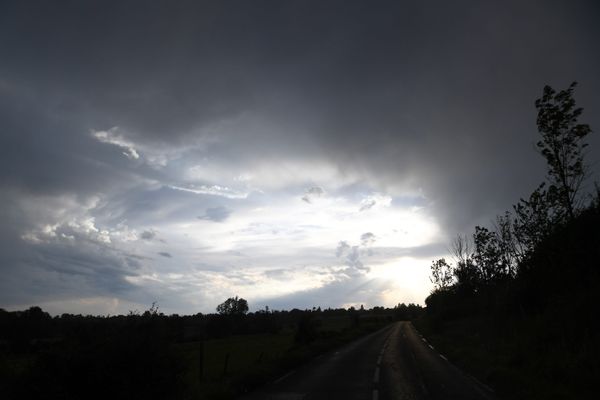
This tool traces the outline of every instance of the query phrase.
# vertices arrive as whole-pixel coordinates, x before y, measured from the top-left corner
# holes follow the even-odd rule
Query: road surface
[[[243,400],[334,400],[338,399],[353,400],[436,400],[441,399],[486,400],[495,399],[491,390],[457,369],[422,338],[410,322],[398,322],[353,342],[338,350],[321,356],[306,365],[285,375],[253,394],[243,397]]]

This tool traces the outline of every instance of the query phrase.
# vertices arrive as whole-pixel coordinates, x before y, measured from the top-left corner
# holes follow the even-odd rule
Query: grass
[[[352,324],[351,319],[347,316],[329,316],[326,318],[324,318],[319,321],[320,323],[318,327],[318,332],[334,332],[338,333],[346,329],[351,328]]]
[[[145,398],[164,398],[222,400],[230,400],[277,378],[309,361],[318,355],[330,351],[391,322],[391,315],[356,318],[356,314],[350,315],[308,315],[282,322],[282,329],[277,333],[234,335],[203,341],[184,341],[172,339],[163,320],[156,319],[146,326],[153,329],[140,329],[141,324],[119,325],[122,329],[93,330],[73,333],[74,337],[27,347],[18,351],[0,351],[0,393],[8,393],[8,398],[37,398],[42,395],[51,398],[81,398],[91,387],[95,388],[88,398],[130,398],[133,393]],[[89,320],[79,322],[85,328],[91,327]],[[111,328],[120,321],[110,320]]]
[[[579,343],[573,344],[574,340],[561,337],[563,332],[562,326],[553,326],[548,320],[553,316],[541,316],[524,320],[505,319],[501,321],[488,317],[479,316],[446,321],[442,326],[433,326],[427,318],[422,318],[412,322],[417,328],[437,350],[446,355],[451,362],[492,387],[501,399],[558,399],[587,398],[591,392],[590,382],[595,381],[594,375],[599,367],[593,365],[598,349],[597,342],[593,339],[579,338]],[[553,322],[558,325],[560,320],[554,317]]]
[[[490,336],[489,330],[494,330],[493,326],[489,324],[480,324],[473,320],[469,319],[452,320],[444,324],[443,329],[436,329],[425,319],[416,319],[413,323],[423,336],[453,363],[460,367],[472,372],[475,377],[484,382],[489,384],[489,376],[492,372],[494,366],[497,362],[496,357],[500,354],[506,354],[500,343],[496,343],[492,346],[486,339]]]
[[[327,318],[322,320],[318,327],[319,335],[315,341],[301,346],[294,342],[294,331],[285,330],[278,334],[263,334],[234,336],[202,342],[191,342],[174,345],[176,351],[185,361],[187,367],[182,378],[182,386],[187,388],[184,397],[190,399],[230,400],[241,394],[252,390],[278,377],[306,362],[318,355],[338,347],[384,326],[383,321],[363,321],[359,327],[352,327],[350,318]],[[201,354],[203,371],[200,378]]]
[[[188,388],[187,398],[231,398],[235,392],[231,387],[232,383],[238,382],[246,377],[251,375],[270,376],[277,368],[277,361],[293,346],[293,333],[286,334],[265,334],[234,336],[202,342],[189,342],[176,345],[176,350],[185,360],[187,367],[183,378],[184,382],[183,386]],[[257,383],[262,383],[259,379]]]

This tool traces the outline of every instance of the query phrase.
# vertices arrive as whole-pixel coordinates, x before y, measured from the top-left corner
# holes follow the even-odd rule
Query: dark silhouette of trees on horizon
[[[547,178],[532,193],[527,200],[521,199],[513,207],[513,212],[507,211],[502,215],[496,217],[493,230],[476,225],[472,238],[458,235],[450,246],[455,260],[453,265],[444,259],[434,260],[431,266],[431,280],[434,285],[434,293],[444,291],[476,292],[488,287],[516,278],[525,261],[542,241],[558,229],[578,216],[587,206],[581,193],[582,185],[589,174],[584,158],[587,145],[585,138],[591,131],[590,125],[577,122],[584,109],[577,107],[573,97],[576,81],[567,88],[558,92],[549,86],[544,87],[542,97],[534,101],[537,112],[537,125],[541,138],[535,145],[547,162]]]
[[[249,313],[248,301],[237,296],[225,300],[217,309],[219,313],[187,315],[166,315],[160,312],[157,302],[143,312],[135,310],[125,315],[101,316],[65,314],[52,316],[37,306],[23,311],[6,311],[0,308],[0,389],[7,398],[38,398],[91,399],[122,398],[171,399],[186,398],[189,382],[190,365],[206,366],[215,361],[207,354],[201,363],[196,359],[190,363],[188,351],[177,350],[204,343],[201,348],[209,349],[211,341],[217,346],[229,337],[233,341],[246,341],[250,347],[255,336],[278,337],[293,337],[293,347],[280,357],[281,368],[287,368],[302,360],[298,354],[310,357],[322,350],[380,328],[393,321],[417,318],[423,311],[422,306],[401,304],[392,308],[375,307],[371,309],[320,308],[283,310],[264,309]],[[263,381],[251,374],[241,381],[229,383],[242,391]],[[267,375],[260,379],[274,378]],[[358,318],[360,327],[354,324]]]
[[[527,399],[532,398],[593,398],[596,394],[594,388],[600,372],[600,342],[597,331],[597,305],[600,301],[600,270],[597,266],[600,255],[600,190],[596,184],[596,193],[587,194],[582,190],[588,175],[585,159],[586,137],[591,131],[589,125],[577,122],[583,111],[577,107],[573,95],[576,84],[572,83],[566,90],[557,91],[546,85],[542,97],[536,101],[538,131],[542,137],[535,145],[548,164],[546,179],[530,195],[513,206],[513,210],[496,217],[491,230],[477,225],[471,237],[458,236],[451,245],[454,260],[452,264],[443,259],[432,261],[431,278],[434,288],[426,300],[426,311],[423,321],[425,329],[444,338],[447,346],[443,351],[454,354],[460,363],[470,366],[473,373],[496,389],[501,398]]]

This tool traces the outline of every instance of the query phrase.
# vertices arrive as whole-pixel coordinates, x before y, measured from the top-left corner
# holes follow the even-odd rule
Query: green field
[[[364,335],[379,329],[402,316],[406,308],[361,310],[298,310],[228,315],[218,315],[168,316],[153,312],[124,316],[103,317],[66,315],[53,318],[38,307],[21,312],[0,312],[0,392],[8,398],[62,398],[67,399],[90,398],[117,398],[230,400],[272,381],[308,362],[316,356],[333,350]],[[415,313],[421,308],[413,306]]]
[[[319,334],[318,338],[308,345],[298,345],[295,341],[295,330],[284,330],[277,334],[236,335],[224,338],[175,344],[175,350],[187,362],[182,385],[187,388],[185,397],[192,399],[230,399],[241,393],[251,390],[281,375],[318,354],[329,350],[383,326],[386,322],[376,319],[363,319],[359,326],[353,326],[353,322],[348,316],[333,316],[317,320],[316,329]]]

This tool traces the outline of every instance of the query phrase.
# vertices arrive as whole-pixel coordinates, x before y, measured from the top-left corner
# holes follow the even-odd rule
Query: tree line
[[[535,147],[547,163],[546,177],[528,197],[522,198],[508,211],[495,218],[491,228],[476,226],[471,236],[457,236],[451,244],[452,263],[442,258],[431,262],[431,279],[435,287],[426,300],[426,311],[421,327],[440,341],[435,344],[453,360],[496,389],[501,398],[522,399],[547,399],[593,398],[595,383],[600,373],[600,343],[597,332],[597,305],[600,300],[600,271],[597,266],[600,255],[600,191],[596,183],[594,191],[585,191],[590,173],[585,158],[590,125],[578,122],[583,110],[577,107],[573,96],[576,84],[572,83],[567,89],[558,91],[546,86],[541,97],[535,101],[540,138]]]
[[[369,309],[322,308],[282,310],[264,309],[249,313],[248,303],[244,298],[232,297],[217,306],[216,313],[187,315],[165,315],[155,303],[144,312],[130,311],[127,315],[101,316],[65,314],[52,316],[37,306],[23,311],[7,311],[0,309],[0,391],[10,398],[146,398],[150,399],[185,398],[191,389],[189,374],[195,369],[189,365],[204,365],[215,360],[201,357],[190,363],[189,354],[180,350],[191,346],[195,348],[221,342],[227,338],[243,341],[253,335],[292,337],[293,348],[283,355],[279,363],[296,362],[297,354],[311,354],[325,344],[342,343],[345,336],[351,338],[382,326],[394,320],[413,318],[422,312],[422,306],[401,304],[392,308],[376,307]],[[242,387],[259,382],[249,377]]]
[[[543,241],[577,217],[586,209],[594,205],[591,196],[582,195],[581,189],[589,174],[589,170],[584,159],[587,144],[585,140],[591,129],[589,125],[577,122],[583,110],[577,107],[573,96],[576,82],[564,90],[556,91],[549,86],[544,87],[542,98],[536,99],[537,125],[541,138],[536,144],[537,149],[547,162],[547,177],[526,199],[522,198],[514,205],[512,210],[496,217],[491,229],[477,225],[471,237],[459,235],[450,243],[454,264],[443,258],[433,261],[431,268],[431,280],[434,285],[434,294],[454,292],[463,295],[484,292],[492,287],[504,285],[518,277],[528,265],[527,261]]]

